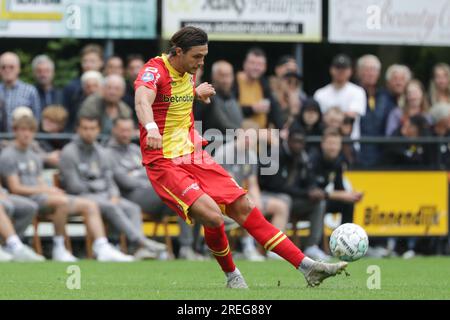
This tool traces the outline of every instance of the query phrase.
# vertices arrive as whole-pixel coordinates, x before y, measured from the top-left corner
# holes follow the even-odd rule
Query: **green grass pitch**
[[[38,264],[0,263],[0,299],[195,299],[302,299],[450,299],[450,258],[434,257],[432,258],[415,258],[410,260],[394,259],[364,259],[350,264],[348,268],[350,276],[341,275],[327,280],[319,288],[306,288],[306,283],[302,275],[288,264],[282,261],[255,262],[237,261],[238,266],[245,277],[250,290],[231,290],[224,288],[224,277],[214,261],[198,262],[174,261],[148,261],[128,264],[110,263],[100,263],[93,261],[81,261],[77,263],[81,270],[81,290],[70,290],[65,287],[68,275],[66,271],[68,264],[48,262]],[[378,265],[381,271],[381,288],[369,290],[366,285],[369,275],[366,268],[371,265]]]

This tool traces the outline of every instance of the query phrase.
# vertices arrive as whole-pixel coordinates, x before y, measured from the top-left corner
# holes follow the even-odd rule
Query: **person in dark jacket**
[[[311,223],[311,228],[310,236],[306,244],[305,254],[321,260],[329,260],[329,257],[318,247],[322,239],[323,227],[323,219],[325,211],[325,192],[316,187],[311,164],[308,155],[305,150],[305,135],[303,130],[298,127],[294,127],[289,130],[289,135],[287,141],[282,141],[279,147],[278,153],[278,157],[272,155],[272,161],[279,161],[277,174],[271,175],[261,175],[260,180],[261,188],[266,191],[274,193],[282,193],[291,196],[292,200],[292,207],[291,214],[299,216],[307,216]]]

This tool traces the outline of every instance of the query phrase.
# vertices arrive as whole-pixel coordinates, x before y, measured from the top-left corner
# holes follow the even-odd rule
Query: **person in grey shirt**
[[[95,117],[82,116],[78,118],[77,134],[71,143],[67,144],[62,150],[60,162],[61,181],[64,188],[69,194],[80,195],[96,202],[100,208],[103,217],[107,220],[114,231],[123,232],[131,243],[141,247],[141,250],[136,251],[135,256],[141,258],[156,257],[166,250],[165,245],[156,242],[146,238],[142,230],[142,221],[141,208],[137,205],[121,196],[120,191],[114,180],[112,166],[112,162],[105,149],[96,142],[100,131],[99,120]]]
[[[112,136],[107,145],[107,154],[112,163],[114,179],[118,186],[123,197],[139,205],[143,212],[160,216],[172,214],[172,210],[161,200],[154,190],[148,179],[146,170],[142,164],[142,159],[140,147],[132,142],[132,138],[134,133],[134,123],[131,118],[118,118],[114,120],[112,132]],[[180,222],[181,232],[179,239],[181,245],[179,253],[179,257],[191,260],[202,260],[201,256],[193,252],[192,245],[194,241],[191,228],[183,221]]]
[[[132,261],[133,257],[124,255],[119,252],[108,243],[104,234],[104,229],[98,207],[94,202],[87,199],[67,195],[64,191],[56,187],[47,185],[42,175],[43,167],[42,157],[31,148],[37,128],[37,124],[34,118],[26,116],[14,119],[13,126],[15,137],[14,142],[2,151],[0,158],[1,175],[6,180],[9,191],[14,194],[24,196],[35,202],[40,213],[45,213],[52,211],[52,218],[56,234],[53,238],[53,245],[52,256],[53,260],[64,262],[73,262],[77,260],[66,248],[64,241],[65,226],[69,214],[83,214],[88,229],[94,239],[93,248],[98,260],[105,261]]]

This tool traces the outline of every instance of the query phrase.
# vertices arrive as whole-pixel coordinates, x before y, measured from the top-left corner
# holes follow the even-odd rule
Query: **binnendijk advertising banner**
[[[355,206],[354,223],[362,226],[370,236],[443,236],[448,234],[448,190],[449,180],[446,172],[347,172],[346,177],[351,183],[354,190],[364,192],[363,200]]]
[[[32,0],[0,0],[0,37],[49,38],[59,38],[64,37],[87,38],[128,39],[151,39],[156,38],[157,6],[156,0],[53,0],[40,1]]]
[[[450,0],[432,0],[428,1],[420,0],[329,0],[329,15],[328,33],[330,42],[343,43],[391,44],[450,46]]]
[[[207,32],[210,40],[251,41],[320,42],[322,38],[322,0],[238,0],[234,1],[212,0],[163,0],[162,5],[162,37],[167,40],[181,27],[190,25],[202,28]]]

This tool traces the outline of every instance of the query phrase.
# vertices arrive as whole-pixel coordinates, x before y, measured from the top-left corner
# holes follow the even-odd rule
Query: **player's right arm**
[[[156,96],[156,92],[144,86],[141,86],[136,89],[135,98],[135,108],[139,122],[147,131],[147,137],[146,141],[148,149],[158,149],[162,148],[162,138],[159,132],[159,130],[154,120],[152,106],[155,100]]]

